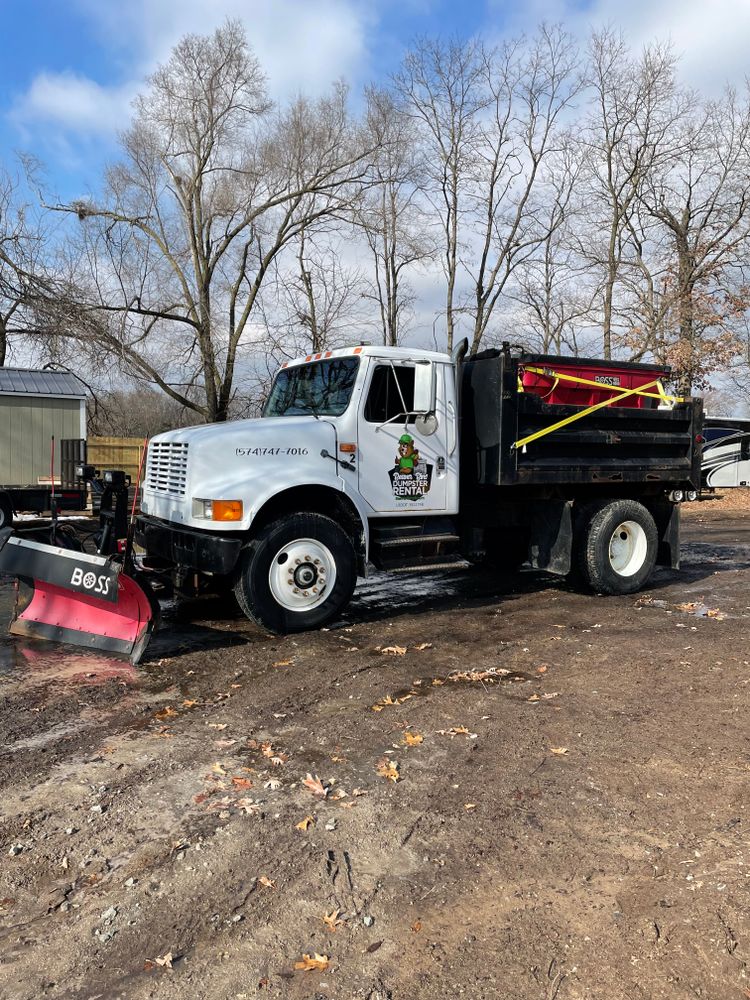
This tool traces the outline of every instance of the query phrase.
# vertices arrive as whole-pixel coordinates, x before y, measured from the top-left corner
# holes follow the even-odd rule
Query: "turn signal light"
[[[212,520],[216,521],[229,522],[241,521],[243,514],[243,504],[241,500],[214,500],[212,504]]]

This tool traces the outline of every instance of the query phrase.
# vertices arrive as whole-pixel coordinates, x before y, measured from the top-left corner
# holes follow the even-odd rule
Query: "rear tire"
[[[322,515],[311,513],[298,513],[284,516],[263,529],[244,552],[234,592],[239,605],[246,616],[270,631],[279,634],[299,632],[321,627],[336,617],[350,600],[356,583],[356,555],[350,538],[335,521]]]
[[[642,589],[652,573],[656,560],[658,545],[658,532],[652,515],[640,502],[622,499],[605,503],[593,509],[582,527],[578,556],[578,567],[585,582],[596,592],[607,594],[629,594]]]
[[[0,529],[13,527],[13,511],[9,499],[5,496],[0,496]]]

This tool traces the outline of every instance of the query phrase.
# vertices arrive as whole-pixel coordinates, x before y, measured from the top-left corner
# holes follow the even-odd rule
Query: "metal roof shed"
[[[86,439],[86,387],[75,375],[65,372],[0,367],[0,484],[21,486],[34,485],[50,474],[50,444],[53,435],[57,443],[63,439]],[[60,477],[60,447],[55,448],[55,477]]]

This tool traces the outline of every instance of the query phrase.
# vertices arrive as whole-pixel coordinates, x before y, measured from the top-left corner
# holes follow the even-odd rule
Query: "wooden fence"
[[[87,450],[88,462],[103,471],[107,469],[122,469],[131,476],[132,484],[136,484],[145,441],[141,438],[113,437],[89,437],[87,443]]]

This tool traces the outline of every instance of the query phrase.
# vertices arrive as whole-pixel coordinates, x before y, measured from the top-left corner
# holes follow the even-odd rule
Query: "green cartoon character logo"
[[[403,475],[413,475],[419,462],[419,452],[415,447],[413,438],[409,433],[405,433],[399,438],[398,453],[396,461],[399,471]]]
[[[433,466],[422,461],[413,438],[409,433],[405,432],[399,438],[394,468],[389,471],[392,490],[395,497],[415,502],[424,499],[430,488]]]

